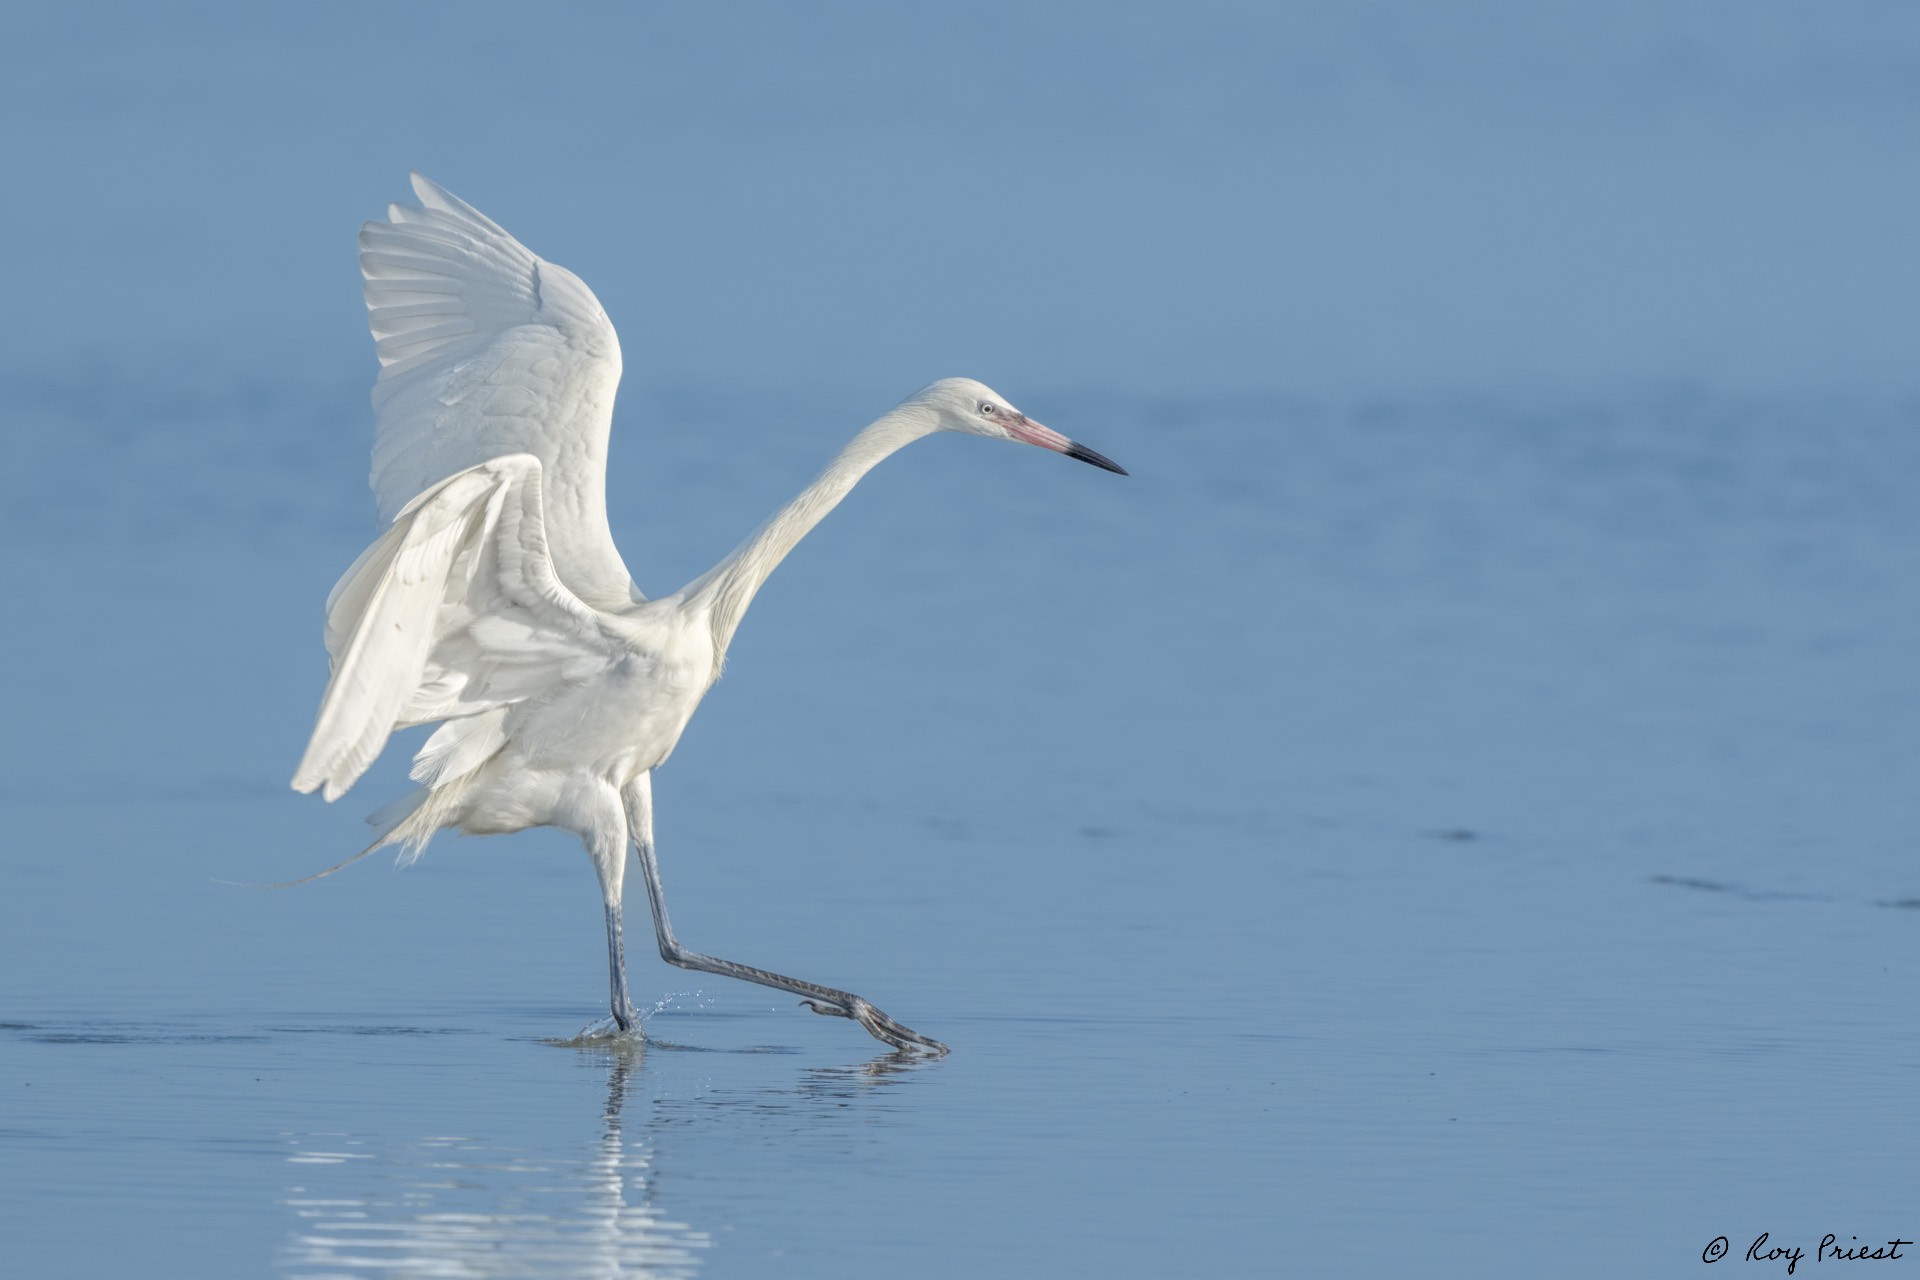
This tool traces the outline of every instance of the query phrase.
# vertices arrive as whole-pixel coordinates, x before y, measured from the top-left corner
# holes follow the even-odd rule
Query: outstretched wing
[[[576,596],[599,607],[615,607],[641,599],[611,539],[605,509],[605,463],[613,405],[622,366],[616,332],[590,289],[572,273],[540,259],[484,215],[416,172],[411,182],[423,208],[390,205],[388,221],[365,223],[360,238],[365,299],[382,369],[372,395],[377,418],[371,482],[383,519],[391,519],[418,494],[455,473],[504,454],[529,453],[540,460],[553,569]]]
[[[433,788],[476,769],[505,744],[511,710],[523,701],[594,679],[626,653],[617,622],[582,602],[556,575],[545,534],[540,461],[528,454],[498,457],[452,476],[418,496],[340,580],[327,601],[326,639],[333,669],[314,731],[292,784],[302,793],[322,788],[329,802],[348,789],[377,757],[394,728],[445,719],[416,759],[415,778]]]

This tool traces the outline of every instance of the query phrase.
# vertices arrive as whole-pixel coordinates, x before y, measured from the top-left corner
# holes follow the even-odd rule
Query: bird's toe
[[[820,1015],[847,1018],[855,1018],[854,1012],[840,1005],[810,998],[801,1000],[801,1005]]]

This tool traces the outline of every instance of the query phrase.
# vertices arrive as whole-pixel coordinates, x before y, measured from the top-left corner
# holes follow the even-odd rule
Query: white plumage
[[[635,850],[646,878],[660,952],[670,963],[790,990],[818,1012],[854,1018],[896,1049],[943,1052],[945,1047],[898,1024],[858,996],[685,950],[668,924],[651,835],[651,770],[667,759],[697,704],[719,674],[727,646],[756,590],[782,558],[882,457],[938,429],[1040,445],[1119,472],[1112,462],[1033,422],[979,382],[951,378],[929,386],[862,430],[813,483],[714,569],[672,595],[650,601],[637,590],[611,539],[605,511],[605,456],[622,359],[613,327],[590,290],[574,274],[540,259],[478,211],[416,173],[412,185],[423,207],[391,206],[388,221],[365,224],[359,241],[369,319],[380,360],[371,486],[388,529],[343,576],[327,600],[325,638],[333,672],[293,787],[333,800],[355,784],[398,727],[440,723],[413,761],[418,791],[375,814],[380,845],[400,842],[414,855],[439,828],[498,834],[546,824],[577,832],[595,862],[606,903],[613,1023],[624,1032],[638,1026],[625,987],[620,900],[628,849]]]
[[[424,208],[390,205],[388,223],[367,223],[360,235],[365,300],[382,367],[373,397],[377,418],[371,482],[383,519],[390,519],[431,485],[474,465],[508,454],[532,454],[546,471],[543,488],[553,512],[552,557],[557,570],[583,599],[610,605],[626,604],[633,583],[612,542],[605,514],[605,465],[614,401],[622,369],[618,337],[597,299],[574,273],[540,260],[484,215],[417,174],[412,182]]]

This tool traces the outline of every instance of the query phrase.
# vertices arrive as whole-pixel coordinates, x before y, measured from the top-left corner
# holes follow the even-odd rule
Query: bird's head
[[[909,402],[934,411],[938,429],[1039,446],[1122,475],[1129,473],[1106,457],[1026,417],[1005,398],[982,383],[968,378],[947,378],[934,383],[917,393]]]

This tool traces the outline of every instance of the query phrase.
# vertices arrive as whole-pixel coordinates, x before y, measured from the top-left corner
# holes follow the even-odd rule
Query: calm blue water
[[[43,13],[9,52],[7,157],[49,197],[8,209],[23,254],[0,379],[0,570],[10,688],[0,745],[0,1260],[6,1275],[414,1276],[1695,1275],[1719,1235],[1734,1276],[1785,1272],[1740,1258],[1750,1243],[1912,1239],[1920,1034],[1907,1014],[1920,972],[1920,392],[1909,378],[1913,257],[1887,195],[1912,194],[1909,18],[1863,7],[1847,29],[1782,5],[1540,25],[1492,5],[1457,32],[1390,5],[1349,21],[1223,6],[1181,26],[1149,9],[964,23],[833,8],[813,26],[624,17],[575,34],[598,75],[476,99],[462,84],[548,75],[500,19],[477,32],[424,5],[390,28],[214,10],[164,30]],[[361,817],[406,785],[399,748],[335,807],[286,788],[324,682],[320,601],[373,531],[351,228],[399,191],[407,163],[434,172],[595,284],[628,342],[610,488],[615,533],[646,590],[667,591],[711,564],[865,421],[932,376],[968,372],[1133,470],[1126,480],[1041,453],[938,438],[891,459],[784,565],[755,603],[720,683],[655,785],[663,868],[681,936],[698,949],[855,990],[954,1051],[903,1065],[850,1024],[633,956],[645,1047],[557,1048],[605,1004],[598,886],[570,837],[444,838],[401,874],[377,859],[293,892],[225,886],[302,875],[361,847]],[[977,218],[836,219],[916,171],[908,142],[994,163]],[[626,167],[609,136],[549,123],[590,107],[643,124]]]
[[[634,985],[663,1006],[631,1055],[549,1046],[599,1014],[604,994],[596,884],[577,845],[551,834],[441,842],[404,874],[369,865],[301,890],[262,895],[213,882],[297,875],[357,847],[359,814],[402,785],[398,758],[333,809],[284,788],[322,680],[316,601],[364,531],[347,459],[314,442],[312,401],[263,391],[176,403],[219,465],[139,463],[172,429],[74,387],[44,391],[32,422],[55,464],[108,458],[79,496],[18,484],[8,507],[11,595],[33,603],[6,769],[8,893],[0,901],[0,1235],[21,1274],[772,1274],[1224,1271],[1474,1274],[1548,1257],[1559,1274],[1680,1273],[1714,1235],[1906,1234],[1920,1036],[1900,1013],[1920,962],[1913,771],[1920,763],[1914,406],[1665,396],[1533,405],[1023,400],[1135,468],[1128,482],[1035,453],[942,438],[893,459],[786,565],[757,604],[728,673],[657,785],[664,866],[682,934],[702,948],[849,986],[955,1048],[948,1060],[901,1068],[855,1029],[741,984],[694,984],[639,949]],[[615,517],[628,547],[742,526],[840,433],[805,405],[786,434],[745,455],[716,430],[649,434],[648,466],[687,479],[674,506]],[[760,422],[775,404],[723,394],[635,405],[647,421]]]

